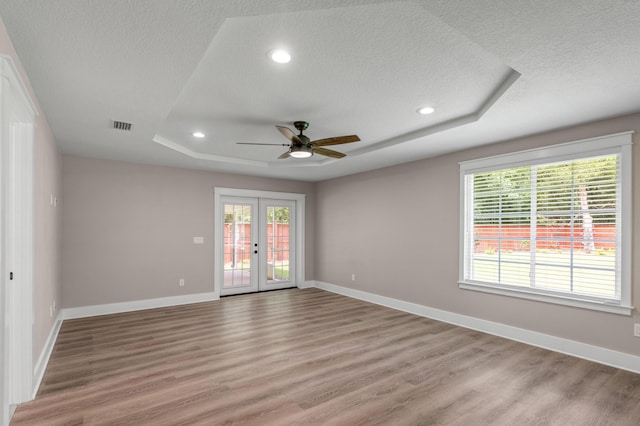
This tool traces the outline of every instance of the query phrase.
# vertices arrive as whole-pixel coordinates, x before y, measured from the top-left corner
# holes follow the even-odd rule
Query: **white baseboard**
[[[503,324],[454,313],[367,292],[327,283],[316,281],[312,285],[320,289],[421,316],[475,330],[517,341],[561,353],[596,362],[640,374],[640,357],[630,354],[570,340]]]
[[[314,287],[314,281],[303,281],[297,284],[297,288],[301,289],[310,288]]]
[[[196,303],[219,300],[219,295],[212,292],[186,295],[124,302],[71,308],[65,308],[61,310],[61,319],[72,319],[127,312],[187,304]]]
[[[61,311],[59,311],[53,326],[49,334],[39,358],[34,369],[34,374],[32,394],[32,399],[35,398],[43,377],[55,344],[62,322]]]

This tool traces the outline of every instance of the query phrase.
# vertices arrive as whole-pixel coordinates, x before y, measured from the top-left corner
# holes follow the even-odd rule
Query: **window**
[[[461,163],[461,234],[460,287],[464,288],[631,315],[630,255],[631,239],[631,132],[608,136]]]

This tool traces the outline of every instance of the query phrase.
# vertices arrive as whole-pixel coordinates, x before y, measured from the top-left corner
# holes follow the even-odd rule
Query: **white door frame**
[[[222,214],[221,203],[221,196],[228,196],[259,198],[288,200],[295,201],[296,205],[295,226],[295,276],[291,278],[294,284],[301,289],[304,285],[305,277],[304,265],[305,261],[304,252],[305,204],[306,194],[241,189],[220,187],[214,187],[214,294],[216,298],[220,298],[220,290],[224,281],[224,276],[223,253],[221,256],[219,251],[222,246],[224,234],[224,218]]]
[[[34,166],[33,144],[36,109],[10,57],[0,55],[0,244],[0,377],[2,381],[0,392],[0,424],[7,426],[16,404],[33,399],[33,254],[34,250],[33,231],[33,180]],[[11,271],[14,277],[10,281]]]

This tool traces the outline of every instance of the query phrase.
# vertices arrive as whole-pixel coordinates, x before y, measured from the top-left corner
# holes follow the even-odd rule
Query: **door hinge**
[[[13,280],[13,272],[10,272],[10,274],[9,279],[12,280]]]

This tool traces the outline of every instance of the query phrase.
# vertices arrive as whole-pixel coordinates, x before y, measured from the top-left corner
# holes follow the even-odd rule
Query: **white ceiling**
[[[0,13],[62,152],[67,154],[265,176],[317,181],[640,110],[640,2],[636,0],[537,0],[381,1],[349,0],[317,1],[205,0],[0,0]],[[351,134],[360,135],[361,142],[331,147],[348,154],[340,161],[317,155],[307,159],[276,160],[286,147],[239,145],[235,142],[288,143],[273,125],[288,125],[297,119],[311,122],[306,133],[312,140]],[[275,64],[266,55],[269,50],[283,47],[293,56],[289,64]],[[112,119],[133,123],[131,132],[111,129]],[[425,105],[437,107],[433,115],[419,116],[415,109]],[[190,133],[201,130],[207,137],[197,140]]]

